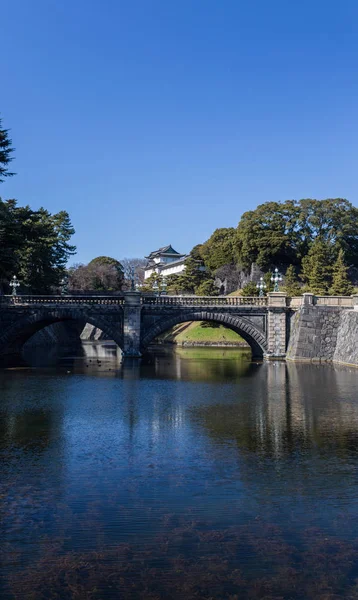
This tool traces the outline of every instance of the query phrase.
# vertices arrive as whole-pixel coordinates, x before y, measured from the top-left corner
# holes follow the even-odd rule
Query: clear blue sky
[[[1,197],[13,197],[36,208],[42,205],[51,211],[68,210],[76,229],[77,261],[86,262],[97,255],[140,256],[169,242],[182,253],[208,238],[216,227],[236,226],[242,213],[265,201],[307,197],[345,197],[358,205],[358,0],[86,0],[3,0],[1,7],[1,78],[0,111],[4,126],[10,128],[17,156],[11,166],[18,174],[0,186]]]

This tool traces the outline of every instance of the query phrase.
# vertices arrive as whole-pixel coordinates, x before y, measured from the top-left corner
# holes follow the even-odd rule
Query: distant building
[[[188,255],[178,253],[177,251],[173,249],[171,245],[168,245],[150,253],[146,258],[148,262],[145,267],[144,274],[144,278],[146,279],[155,272],[163,276],[166,276],[183,272],[185,268],[184,262]]]

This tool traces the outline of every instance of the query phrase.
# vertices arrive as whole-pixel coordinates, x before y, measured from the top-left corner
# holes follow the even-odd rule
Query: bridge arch
[[[117,314],[117,323],[112,322],[107,318],[92,311],[74,307],[68,308],[50,308],[46,307],[45,309],[35,310],[11,323],[0,335],[0,356],[19,353],[27,340],[40,330],[55,323],[75,320],[90,324],[100,329],[123,350],[123,340],[122,325],[123,317],[122,313]]]
[[[211,321],[219,323],[231,329],[237,333],[248,343],[251,348],[253,358],[262,358],[267,352],[267,343],[265,334],[257,328],[246,318],[223,313],[200,311],[193,309],[194,310],[183,311],[178,314],[161,319],[157,321],[143,333],[141,341],[141,351],[144,352],[148,346],[157,336],[178,324],[188,321]]]

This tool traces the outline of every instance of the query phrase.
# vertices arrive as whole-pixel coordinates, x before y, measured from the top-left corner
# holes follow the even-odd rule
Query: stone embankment
[[[291,315],[290,332],[290,338],[287,353],[287,360],[304,361],[332,362],[358,366],[358,311],[329,306],[305,306]]]

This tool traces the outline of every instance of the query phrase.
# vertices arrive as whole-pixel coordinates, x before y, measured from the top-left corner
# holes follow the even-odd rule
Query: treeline
[[[46,209],[33,210],[28,206],[20,207],[15,200],[8,200],[4,201],[0,199],[0,287],[1,293],[10,293],[9,282],[15,274],[21,282],[21,293],[48,294],[60,286],[61,279],[65,276],[67,260],[75,253],[75,247],[68,242],[74,233],[68,213],[64,211],[54,214],[49,213]]]
[[[237,227],[217,229],[205,243],[194,246],[186,262],[187,268],[182,274],[166,277],[168,293],[194,293],[199,295],[216,294],[220,292],[216,282],[225,280],[229,291],[242,288],[242,293],[250,295],[257,293],[256,282],[247,282],[252,266],[256,265],[265,276],[266,290],[272,289],[271,274],[276,267],[285,277],[282,287],[292,296],[307,291],[317,294],[350,294],[352,290],[352,279],[358,267],[358,209],[344,198],[322,200],[306,199],[281,202],[267,202],[243,214]],[[153,283],[147,280],[147,286]],[[153,282],[158,277],[153,275]]]

